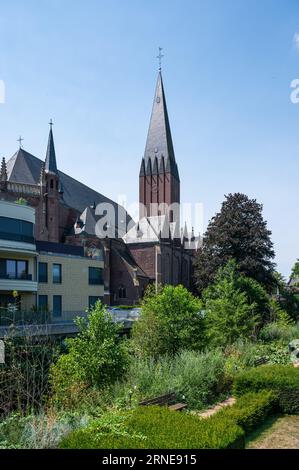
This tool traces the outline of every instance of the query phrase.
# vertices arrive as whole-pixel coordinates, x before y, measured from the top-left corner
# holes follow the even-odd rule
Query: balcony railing
[[[17,241],[27,243],[34,244],[34,238],[35,237],[31,236],[20,234],[11,233],[0,231],[0,239],[4,240]]]
[[[34,280],[32,278],[32,274],[22,274],[18,276],[17,275],[7,274],[1,274],[0,272],[0,279],[20,280],[25,280],[30,281]]]

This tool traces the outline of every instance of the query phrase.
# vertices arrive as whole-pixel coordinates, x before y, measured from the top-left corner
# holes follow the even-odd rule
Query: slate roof
[[[148,173],[150,168],[159,168],[159,172],[161,172],[165,163],[165,170],[172,173],[178,180],[179,178],[178,168],[176,163],[170,127],[166,102],[161,71],[159,71],[157,81],[153,105],[144,155],[141,165],[140,176],[144,175],[144,172]],[[160,163],[164,157],[164,163]],[[149,163],[150,160],[151,166]]]
[[[54,142],[52,127],[50,129],[48,143],[46,156],[45,165],[45,171],[56,174],[58,173],[57,169],[56,158]]]
[[[132,270],[136,272],[137,275],[141,277],[148,278],[148,276],[140,267],[136,262],[134,258],[125,243],[118,240],[119,241],[112,241],[111,248],[111,250],[115,252]]]
[[[64,173],[58,170],[57,170],[63,190],[63,200],[66,205],[76,210],[80,214],[88,207],[94,203],[96,204],[103,203],[110,203],[114,206],[117,218],[120,206],[115,202]],[[7,161],[7,169],[8,181],[31,184],[38,184],[40,176],[43,161],[21,148]],[[127,223],[132,220],[130,216],[126,212]]]

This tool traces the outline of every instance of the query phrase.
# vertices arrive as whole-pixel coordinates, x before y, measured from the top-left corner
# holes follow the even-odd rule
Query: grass
[[[299,449],[299,416],[290,416],[286,415],[284,416],[275,416],[270,418],[255,432],[250,435],[246,441],[246,448],[251,449]]]

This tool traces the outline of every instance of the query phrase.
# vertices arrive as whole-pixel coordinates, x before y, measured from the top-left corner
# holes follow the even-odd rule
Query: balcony
[[[37,292],[38,283],[32,280],[32,274],[24,274],[20,277],[7,274],[0,274],[0,291],[13,291],[15,290],[21,292]]]

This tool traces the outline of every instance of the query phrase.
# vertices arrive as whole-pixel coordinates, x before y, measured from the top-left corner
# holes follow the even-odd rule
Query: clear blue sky
[[[264,204],[264,215],[273,234],[279,270],[288,275],[292,264],[299,255],[298,243],[299,223],[298,159],[299,151],[299,104],[295,105],[290,102],[290,82],[299,77],[299,47],[295,45],[294,36],[299,30],[299,0],[84,0],[2,0],[0,12],[0,79],[6,83],[6,104],[0,104],[0,156],[10,157],[18,148],[16,140],[20,134],[24,137],[24,148],[41,158],[45,157],[49,117],[54,119],[54,134],[59,168],[113,199],[117,199],[119,193],[127,195],[129,203],[137,200],[140,159],[144,149],[157,72],[156,50],[160,44],[164,48],[163,75],[175,149],[181,177],[182,200],[189,202],[203,201],[205,210],[205,224],[219,208],[225,194],[237,191],[244,192]]]

